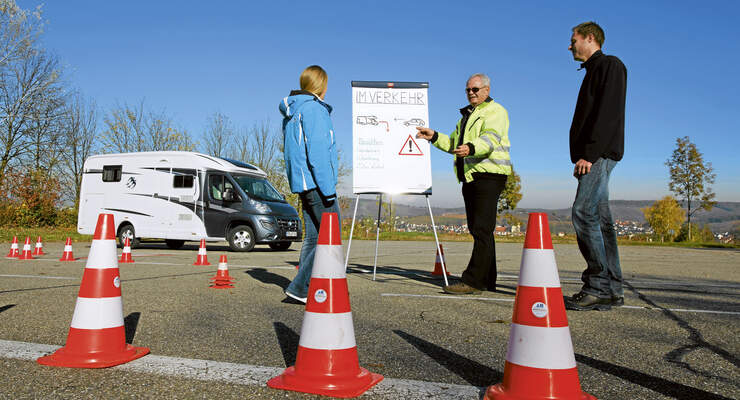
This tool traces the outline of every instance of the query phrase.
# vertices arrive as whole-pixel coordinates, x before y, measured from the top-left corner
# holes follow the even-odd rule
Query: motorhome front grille
[[[299,220],[296,219],[278,218],[278,223],[281,229],[285,231],[297,231],[299,228]]]

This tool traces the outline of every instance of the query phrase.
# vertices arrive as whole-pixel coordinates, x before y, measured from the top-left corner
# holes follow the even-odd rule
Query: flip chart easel
[[[428,82],[352,81],[353,170],[353,193],[356,197],[349,242],[345,262],[345,270],[348,263],[357,210],[361,194],[373,194],[378,196],[379,202],[376,224],[376,241],[373,280],[376,276],[382,203],[383,194],[425,195],[435,238],[437,252],[441,255],[440,246],[429,198],[432,192],[430,145],[426,140],[415,139],[416,127],[429,126],[428,109]],[[448,284],[444,260],[441,256],[444,281]]]

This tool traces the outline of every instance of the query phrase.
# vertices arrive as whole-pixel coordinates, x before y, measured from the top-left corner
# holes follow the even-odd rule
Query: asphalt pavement
[[[74,369],[40,366],[32,360],[65,344],[90,243],[74,243],[75,262],[58,262],[64,243],[45,243],[46,255],[27,261],[0,259],[0,398],[181,398],[312,399],[318,396],[268,389],[264,382],[294,363],[305,307],[287,301],[282,291],[295,275],[300,245],[295,243],[288,251],[273,251],[263,245],[248,253],[229,252],[226,243],[208,244],[208,257],[213,266],[194,266],[198,244],[190,243],[180,250],[170,250],[162,243],[147,243],[133,251],[134,264],[120,264],[127,342],[151,348],[151,354],[131,363],[108,369]],[[740,252],[736,250],[621,246],[620,251],[625,281],[625,306],[607,311],[567,312],[582,389],[601,399],[740,399]],[[373,276],[375,241],[353,241],[347,275],[360,365],[387,378],[361,397],[369,399],[480,398],[487,386],[501,382],[523,245],[514,243],[498,243],[499,291],[470,296],[443,295],[441,277],[431,275],[435,259],[434,242],[380,242],[376,280]],[[554,249],[564,295],[578,292],[583,262],[576,245],[556,245]],[[466,265],[473,243],[442,243],[454,283]],[[230,273],[236,280],[234,289],[215,290],[208,287],[220,254],[227,254]]]

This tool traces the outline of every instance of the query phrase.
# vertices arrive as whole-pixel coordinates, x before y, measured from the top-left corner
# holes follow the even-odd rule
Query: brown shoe
[[[469,294],[480,294],[481,292],[480,290],[473,287],[462,282],[450,285],[444,287],[444,292],[450,294],[462,295]]]

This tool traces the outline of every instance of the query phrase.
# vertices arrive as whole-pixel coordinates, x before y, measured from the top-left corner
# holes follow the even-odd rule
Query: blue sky
[[[715,168],[717,200],[740,201],[740,169],[736,160],[740,141],[735,116],[740,104],[737,98],[740,31],[736,23],[740,2],[712,1],[711,5],[685,1],[584,1],[479,2],[464,6],[459,2],[409,1],[240,2],[164,1],[59,1],[44,3],[45,45],[60,56],[68,70],[69,83],[96,101],[104,113],[117,103],[136,103],[143,98],[153,110],[164,110],[197,139],[206,126],[207,117],[218,111],[229,116],[238,127],[268,119],[277,127],[280,119],[276,104],[298,85],[298,75],[308,64],[320,64],[329,72],[329,89],[326,99],[334,108],[333,119],[342,152],[351,158],[351,80],[429,81],[430,127],[450,133],[466,100],[463,90],[467,76],[482,71],[492,78],[493,97],[509,110],[513,163],[523,182],[522,207],[561,208],[571,205],[576,186],[568,151],[568,132],[579,87],[584,74],[567,50],[572,26],[589,19],[598,22],[606,31],[605,53],[619,56],[628,68],[628,87],[625,156],[612,174],[611,199],[656,199],[667,194],[668,171],[664,164],[674,148],[676,137],[689,136]],[[462,200],[448,154],[432,151],[433,205],[462,206]],[[42,2],[19,0],[21,7],[31,9]]]

